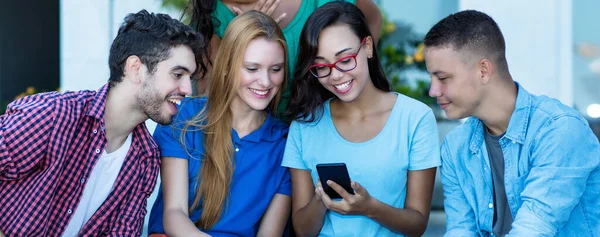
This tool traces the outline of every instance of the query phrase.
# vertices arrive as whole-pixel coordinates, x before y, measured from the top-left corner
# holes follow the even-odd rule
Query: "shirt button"
[[[95,151],[96,153],[100,153],[100,149],[96,149]]]
[[[98,131],[95,129],[93,131],[94,134],[97,134]]]
[[[491,203],[487,206],[491,209],[491,207],[492,209],[494,205]]]
[[[517,141],[512,141],[513,144],[517,143],[515,142]]]
[[[235,151],[238,152],[239,150],[239,148],[235,148]]]
[[[67,213],[70,214],[72,213],[72,210],[70,209],[68,209]]]
[[[81,179],[81,183],[84,183],[85,181],[85,179]]]

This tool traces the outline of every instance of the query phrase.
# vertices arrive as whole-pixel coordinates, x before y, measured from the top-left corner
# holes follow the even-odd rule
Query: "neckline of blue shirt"
[[[327,100],[324,104],[325,110],[324,112],[326,120],[327,125],[330,129],[334,136],[341,142],[348,145],[355,146],[362,146],[370,144],[377,141],[381,137],[385,135],[383,135],[387,130],[388,132],[391,121],[395,120],[396,111],[399,106],[399,102],[401,99],[401,94],[397,92],[392,92],[397,95],[397,97],[391,112],[387,119],[385,124],[378,134],[372,138],[366,141],[362,142],[353,142],[349,141],[342,136],[337,130],[333,121],[331,113],[330,103],[332,99],[337,97],[333,97]]]
[[[525,139],[526,134],[529,123],[529,119],[532,102],[530,93],[523,88],[519,83],[515,81],[518,90],[515,104],[515,108],[512,114],[506,131],[504,135],[501,139],[506,138],[518,143],[523,144]],[[470,150],[474,153],[478,152],[484,140],[484,125],[482,121],[475,117],[472,117],[473,124],[471,126],[475,129],[471,136],[470,143]]]
[[[237,131],[234,129],[232,129],[232,138],[234,142],[248,141],[257,143],[262,140],[267,141],[276,141],[280,139],[285,136],[287,126],[280,121],[275,118],[269,110],[264,123],[257,129],[242,138],[239,137]]]

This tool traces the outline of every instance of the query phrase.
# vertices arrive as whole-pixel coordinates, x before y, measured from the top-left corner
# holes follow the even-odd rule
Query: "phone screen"
[[[343,187],[349,194],[354,194],[354,191],[351,186],[351,181],[345,163],[327,163],[325,164],[317,164],[316,168],[322,185],[325,192],[331,199],[338,199],[342,198],[336,191],[327,185],[326,181],[331,180]]]

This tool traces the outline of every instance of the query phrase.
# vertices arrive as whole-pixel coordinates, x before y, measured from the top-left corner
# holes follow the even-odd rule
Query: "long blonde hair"
[[[220,218],[228,196],[234,168],[233,160],[234,154],[231,134],[233,118],[230,106],[237,94],[239,83],[239,72],[242,67],[243,60],[248,44],[253,40],[261,37],[279,42],[284,50],[284,80],[281,87],[286,86],[287,78],[287,45],[283,34],[277,23],[270,17],[258,11],[248,11],[236,17],[229,25],[226,30],[215,58],[209,90],[207,106],[191,120],[187,121],[180,138],[183,145],[186,131],[191,128],[201,129],[204,133],[204,148],[205,152],[202,162],[201,170],[197,177],[199,185],[196,189],[196,195],[194,201],[189,210],[190,214],[201,205],[203,209],[200,220],[196,221],[195,225],[203,229],[210,229],[217,223]],[[286,88],[280,88],[274,98],[269,105],[270,110],[276,112],[282,92]]]

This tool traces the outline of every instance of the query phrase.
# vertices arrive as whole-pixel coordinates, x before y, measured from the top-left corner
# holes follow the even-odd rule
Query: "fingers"
[[[278,6],[280,2],[280,0],[269,0],[264,4],[263,8],[264,12],[268,15],[272,15],[274,11]]]
[[[319,189],[321,200],[325,207],[330,210],[343,215],[347,214],[349,213],[345,210],[347,205],[343,203],[343,199],[342,201],[335,201],[330,198],[324,191],[321,187]]]
[[[239,15],[243,13],[243,12],[240,8],[236,7],[232,7],[232,11],[237,15]]]
[[[278,23],[280,23],[287,15],[286,13],[282,13],[282,14],[274,20]]]
[[[347,200],[348,199],[350,198],[350,194],[342,187],[336,183],[330,180],[328,180],[327,183],[330,187],[336,191],[342,198]]]
[[[325,193],[322,187],[318,187],[317,190],[319,196],[321,200],[328,209],[330,209],[329,208],[333,202],[329,196]]]
[[[259,0],[254,6],[253,10],[257,10],[263,12],[264,12],[263,9],[264,4],[265,6],[265,0]]]
[[[355,190],[357,194],[362,195],[366,194],[368,193],[364,187],[357,182],[353,181],[351,183],[351,187]]]

